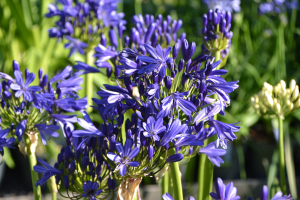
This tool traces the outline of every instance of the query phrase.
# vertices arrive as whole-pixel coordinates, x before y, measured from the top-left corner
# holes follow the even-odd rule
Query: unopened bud
[[[273,90],[273,86],[266,82],[264,82],[264,86],[268,91],[272,92]]]
[[[292,95],[292,99],[290,100],[294,101],[298,98],[299,94],[299,87],[300,86],[296,85]]]
[[[281,111],[281,107],[279,103],[277,103],[275,109],[275,110],[278,115]]]
[[[292,111],[294,107],[294,104],[292,103],[291,102],[288,108],[289,108],[289,111]]]
[[[269,106],[273,107],[273,100],[270,94],[266,92],[265,95],[267,101],[266,101],[268,105],[271,105]]]
[[[278,101],[275,97],[273,100],[275,106],[278,102]]]
[[[300,98],[298,98],[298,99],[294,105],[295,110],[296,109],[300,107]]]
[[[293,79],[290,81],[289,88],[291,92],[294,91],[294,90],[296,86],[296,81]]]
[[[281,79],[280,84],[282,88],[282,89],[286,89],[286,84],[284,80],[282,80]]]

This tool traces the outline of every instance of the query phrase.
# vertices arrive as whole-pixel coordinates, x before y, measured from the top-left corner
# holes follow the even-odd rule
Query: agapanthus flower
[[[65,44],[65,48],[70,49],[69,57],[75,53],[75,52],[79,52],[80,54],[84,54],[84,50],[82,50],[88,47],[87,43],[83,42],[78,39],[73,38],[69,36],[65,36],[67,37],[65,38],[69,40],[69,42]]]
[[[60,129],[59,126],[55,125],[38,124],[35,124],[35,127],[38,128],[38,129],[40,133],[41,139],[44,145],[48,144],[47,143],[47,140],[49,140],[50,136],[53,137],[59,137],[59,134],[54,130],[58,130]]]
[[[273,200],[291,200],[294,199],[290,196],[292,195],[282,195],[284,194],[280,191],[279,191],[270,199]],[[265,185],[264,185],[261,192],[260,200],[269,200],[269,191],[267,186]],[[250,197],[248,199],[250,200],[254,198]]]
[[[130,139],[127,139],[125,143],[124,147],[119,143],[116,144],[116,148],[119,154],[119,155],[109,152],[107,155],[108,158],[118,164],[115,170],[115,171],[119,171],[120,169],[120,175],[124,177],[127,171],[127,166],[130,166],[135,167],[139,166],[139,162],[137,161],[132,161],[133,158],[136,157],[139,152],[139,148],[137,147],[136,147],[132,149],[133,143],[134,142]]]
[[[3,157],[4,154],[3,147],[13,148],[13,146],[16,140],[14,137],[6,138],[6,137],[8,134],[9,133],[9,129],[1,130],[1,127],[0,129],[0,153]]]
[[[272,1],[262,2],[259,6],[259,12],[262,14],[279,14],[286,11],[286,10],[291,9],[298,9],[298,5],[297,1],[291,0],[292,1],[284,0],[270,0]]]
[[[47,180],[53,176],[58,176],[62,174],[62,172],[55,168],[54,168],[51,166],[46,162],[40,159],[38,159],[38,163],[39,161],[41,164],[45,166],[46,167],[40,166],[38,165],[34,166],[34,171],[41,173],[45,174],[44,175],[42,179],[36,182],[35,186],[43,185]]]
[[[147,123],[145,122],[143,122],[144,133],[143,131],[143,133],[145,137],[149,137],[152,138],[153,141],[159,141],[160,139],[159,135],[158,134],[162,133],[166,128],[167,127],[163,126],[163,122],[162,118],[160,118],[155,121],[155,119],[151,116],[147,119]]]
[[[101,189],[97,189],[99,188],[99,184],[96,182],[86,181],[88,182],[84,183],[82,187],[84,192],[82,195],[82,196],[90,199],[91,200],[96,200],[96,196],[98,196],[102,191]]]
[[[215,10],[215,9],[219,9],[232,12],[234,10],[236,12],[240,12],[241,9],[240,6],[241,1],[239,0],[203,0],[204,4],[205,2],[209,8]]]
[[[211,197],[216,200],[236,200],[240,199],[240,197],[236,195],[237,191],[237,190],[234,186],[232,182],[227,185],[227,186],[223,183],[222,179],[218,178],[216,179],[215,185],[216,193],[212,192],[210,194]]]
[[[16,70],[15,69],[14,74],[16,79],[16,83],[12,83],[10,86],[11,89],[16,91],[15,96],[15,97],[19,97],[22,95],[24,95],[24,99],[27,101],[31,102],[33,99],[32,92],[37,92],[41,90],[41,87],[37,86],[29,86],[34,80],[35,76],[33,73],[29,73],[26,78],[25,84],[24,85],[22,74],[20,71]]]
[[[200,149],[199,152],[204,154],[207,155],[207,156],[212,163],[219,167],[220,167],[220,163],[221,163],[225,162],[219,157],[226,154],[226,151],[223,149],[217,149],[216,146],[215,142],[213,142]]]

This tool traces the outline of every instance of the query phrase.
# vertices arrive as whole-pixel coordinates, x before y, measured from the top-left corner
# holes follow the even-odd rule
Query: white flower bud
[[[289,111],[292,111],[294,107],[294,104],[292,102],[289,106]]]
[[[299,95],[299,87],[300,86],[296,85],[292,95],[292,99],[290,100],[295,101]]]
[[[266,93],[265,96],[266,97],[266,101],[267,105],[271,106],[272,108],[273,106],[273,100],[270,94],[268,93]]]
[[[264,86],[268,92],[269,91],[271,94],[273,90],[273,86],[266,82],[264,82]]]
[[[281,79],[280,84],[282,88],[282,89],[286,89],[286,84],[284,80],[282,80]]]
[[[289,88],[291,92],[294,91],[294,90],[296,86],[296,81],[293,79],[290,81]]]
[[[277,98],[274,98],[273,101],[274,101],[274,105],[276,105],[278,102]]]
[[[294,105],[294,109],[296,109],[300,107],[300,99],[299,97]]]
[[[278,115],[281,111],[281,107],[279,103],[277,103],[275,109],[275,111]]]

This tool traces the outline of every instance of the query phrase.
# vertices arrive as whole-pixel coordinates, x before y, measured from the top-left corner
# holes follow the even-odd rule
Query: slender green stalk
[[[283,121],[281,117],[279,116],[278,115],[278,119],[279,137],[278,143],[279,151],[279,166],[280,176],[281,192],[282,190],[283,194],[286,194],[286,189],[285,172],[285,162],[284,145],[284,138],[283,125]]]
[[[50,179],[51,188],[52,200],[57,200],[57,188],[55,178],[53,175]]]
[[[41,190],[40,186],[36,187],[35,184],[39,179],[38,174],[38,173],[34,171],[33,167],[37,164],[37,160],[36,157],[35,152],[32,152],[30,146],[31,148],[31,142],[29,138],[27,137],[26,136],[26,141],[27,151],[30,167],[31,177],[32,181],[32,185],[34,194],[34,199],[37,200],[41,200]]]
[[[170,168],[171,176],[173,184],[174,194],[174,200],[183,200],[183,195],[182,188],[181,177],[180,173],[179,164],[178,162],[174,162],[169,164]],[[171,150],[170,148],[171,153],[174,154],[176,153],[173,147]]]
[[[204,154],[200,154],[199,164],[198,173],[198,196],[197,200],[203,200],[204,194],[204,188],[205,182],[204,184],[205,178],[205,169],[206,155]],[[205,140],[204,142],[204,146],[206,146],[208,144],[208,140]]]
[[[135,0],[134,6],[135,10],[135,14],[138,15],[138,14],[142,14],[142,0]]]
[[[85,79],[86,87],[85,85],[86,89],[86,93],[88,100],[88,106],[87,111],[88,113],[92,111],[92,108],[90,106],[94,103],[92,102],[93,94],[93,73],[89,73],[87,74],[86,75],[86,81]],[[88,65],[93,65],[93,56],[92,58],[93,53],[93,49],[89,51],[86,56],[86,61]]]
[[[168,185],[169,181],[169,175],[168,171],[166,171],[162,179],[162,195],[168,193],[166,192],[170,192],[168,191],[169,183]]]

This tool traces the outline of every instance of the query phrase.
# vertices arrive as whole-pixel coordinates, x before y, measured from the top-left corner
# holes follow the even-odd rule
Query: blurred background
[[[224,68],[229,72],[224,78],[228,81],[239,80],[239,88],[230,95],[232,101],[221,120],[228,123],[240,122],[241,130],[236,134],[238,139],[228,145],[227,153],[220,168],[215,168],[214,179],[220,176],[226,183],[233,181],[238,190],[238,194],[243,198],[252,195],[258,198],[262,185],[267,185],[275,190],[278,186],[278,163],[276,147],[277,143],[272,129],[277,126],[272,120],[259,118],[251,106],[250,98],[261,90],[264,82],[276,85],[282,77],[288,84],[291,79],[295,79],[298,84],[300,83],[300,13],[296,8],[280,13],[260,14],[259,10],[260,0],[242,0],[241,5],[241,11],[233,14],[232,30],[233,36],[228,61]],[[54,25],[54,20],[44,17],[52,0],[0,0],[0,72],[12,73],[11,62],[16,59],[20,64],[21,70],[27,68],[36,74],[40,67],[51,76],[67,65],[74,63],[68,59],[69,51],[64,49],[62,42],[49,38],[47,30]],[[133,15],[139,13],[156,15],[161,14],[165,17],[170,14],[174,19],[182,19],[183,23],[181,31],[186,33],[188,41],[194,41],[199,48],[196,54],[200,54],[202,41],[201,33],[202,23],[202,15],[208,11],[207,5],[200,0],[124,0],[119,6],[119,11],[123,11],[128,24],[127,33],[133,25],[129,22]],[[14,197],[18,195],[30,195],[32,190],[28,162],[16,147],[15,149],[5,150],[5,164],[0,165],[0,197]],[[285,131],[287,139],[292,142],[286,144],[286,156],[290,158],[295,169],[294,181],[298,182],[298,194],[300,194],[300,112],[295,111],[285,121]],[[196,194],[198,157],[194,157],[187,165],[182,165],[182,178],[185,188],[184,195]],[[38,156],[46,159],[53,165],[64,142],[63,138],[57,138],[51,140],[49,145],[38,150]],[[160,199],[159,187],[154,185],[156,180],[149,178],[143,180],[142,193],[145,199]],[[98,75],[102,77],[95,79],[95,90],[108,81],[104,75]],[[82,60],[78,54],[73,60]],[[44,184],[43,193],[47,193],[47,188]]]

